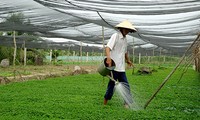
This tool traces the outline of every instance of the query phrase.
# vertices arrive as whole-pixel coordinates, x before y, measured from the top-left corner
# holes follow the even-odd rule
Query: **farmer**
[[[111,72],[113,76],[114,79],[119,81],[120,82],[126,82],[129,89],[129,95],[130,93],[130,89],[127,78],[125,72],[125,64],[126,62],[129,66],[133,66],[133,65],[128,56],[127,49],[127,42],[126,35],[130,32],[136,32],[137,30],[133,26],[128,20],[126,20],[120,23],[121,24],[116,25],[116,29],[117,27],[119,31],[118,32],[113,34],[107,44],[105,50],[106,58],[107,58],[106,62],[110,68],[111,64],[112,66],[112,60],[114,61],[116,65],[115,69]],[[104,97],[104,105],[106,105],[109,99],[110,101],[113,95],[113,92],[115,84],[115,82],[111,80],[110,80],[107,87],[107,90]],[[124,105],[125,109],[129,107],[127,103],[125,101]]]

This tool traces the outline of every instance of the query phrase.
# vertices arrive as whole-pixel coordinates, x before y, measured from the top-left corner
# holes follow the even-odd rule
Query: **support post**
[[[17,48],[15,36],[15,31],[13,31],[13,37],[14,47],[13,60],[13,66],[15,66],[16,56]]]
[[[80,62],[82,62],[82,40],[80,43]]]
[[[24,42],[24,66],[26,66],[26,62],[27,54],[27,48],[25,46],[25,40]]]
[[[52,48],[50,51],[50,63],[52,60]]]
[[[134,53],[135,55],[134,51],[135,53],[134,45],[135,47],[134,42],[134,37],[133,39],[133,44],[132,48],[133,52],[133,65],[134,63]]]
[[[27,48],[24,48],[24,66],[26,66],[27,53]]]
[[[88,62],[88,59],[89,55],[87,51],[86,57],[87,55],[86,62]]]
[[[141,64],[141,53],[139,53],[139,64]]]

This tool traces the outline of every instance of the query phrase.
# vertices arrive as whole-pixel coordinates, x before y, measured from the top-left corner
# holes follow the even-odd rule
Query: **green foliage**
[[[4,22],[10,24],[16,25],[20,25],[24,24],[24,17],[23,13],[13,13],[11,14],[6,17]],[[16,31],[16,35],[22,35],[23,34],[22,31],[18,31],[17,33]],[[13,31],[9,31],[8,30],[7,35],[13,35]]]
[[[45,54],[44,50],[38,49],[27,49],[27,62],[29,65],[33,65],[35,61],[36,57],[39,57],[44,59],[45,58]]]
[[[10,63],[11,64],[12,64],[13,58],[13,54],[14,48],[10,47],[8,47],[0,46],[0,61],[3,59],[9,59]],[[18,49],[17,50],[17,54],[16,58],[19,62],[20,60],[20,51],[22,50]]]
[[[24,22],[23,23],[24,19],[24,15],[21,13],[13,13],[9,15],[8,15],[5,21],[6,22],[15,23],[19,24],[23,24]]]
[[[61,51],[62,50],[52,50],[52,59],[56,59],[59,55]]]
[[[15,25],[19,25],[17,26],[22,25],[30,25],[31,23],[30,19],[27,19],[26,21],[24,14],[19,12],[20,13],[12,13],[7,16],[4,21],[5,25],[7,23],[8,24],[12,24],[14,26]],[[29,32],[13,29],[16,31],[16,35],[24,35],[22,34],[27,33]],[[11,31],[7,31],[7,35],[13,35],[13,30]]]
[[[0,76],[9,77],[13,77],[15,73],[14,72],[15,71],[11,72],[2,72],[1,71]],[[32,74],[28,71],[22,71],[24,72],[20,72],[20,74],[21,75],[28,75]],[[19,73],[17,73],[15,74],[19,74]]]
[[[12,13],[10,14],[5,18],[4,23],[7,24],[5,23],[9,24],[13,24],[13,26],[18,25],[18,26],[23,24],[24,25],[30,25],[30,19],[27,19],[26,21],[24,14],[22,13]],[[0,60],[1,60],[6,58],[10,60],[10,64],[14,63],[12,62],[13,60],[14,48],[10,47],[1,47],[0,45]],[[23,53],[22,49],[17,49],[16,58],[16,64],[20,64],[20,62],[23,62]],[[31,33],[29,32],[23,31],[19,31],[19,30],[15,32],[16,37],[17,35],[30,36]],[[13,30],[16,30],[14,29],[11,31],[6,31],[5,33],[9,36],[13,35]],[[33,58],[32,54],[26,56],[30,57],[30,63],[33,63]],[[3,32],[0,32],[0,35],[3,35]],[[33,35],[32,37],[34,37]]]
[[[119,101],[118,97],[114,96],[112,100],[108,102],[108,105],[104,106],[103,103],[103,97],[106,90],[108,80],[106,77],[102,82],[102,77],[98,74],[94,74],[71,76],[56,78],[52,78],[38,81],[34,80],[20,83],[14,83],[0,86],[0,120],[11,119],[19,120],[24,119],[29,119],[33,120],[44,119],[90,119],[94,120],[99,119],[111,120],[120,119],[126,120],[133,119],[153,119],[151,120],[160,119],[180,119],[197,120],[200,116],[200,104],[199,100],[200,92],[199,86],[200,88],[199,74],[190,69],[189,69],[182,79],[178,82],[182,73],[180,69],[175,73],[157,95],[147,108],[148,109],[135,111],[123,108],[123,102]],[[141,97],[141,101],[146,102],[168,74],[172,70],[169,68],[163,70],[159,70],[153,74],[144,76],[131,74],[131,70],[127,71],[127,75],[133,94],[138,93],[137,95]]]
[[[0,61],[4,59],[7,59],[12,60],[13,58],[12,57],[12,53],[13,49],[8,47],[0,46]]]
[[[9,77],[9,76],[13,76],[13,72],[2,72],[1,71],[0,76]]]
[[[34,64],[35,60],[36,57],[40,57],[44,59],[45,57],[45,51],[40,49],[27,49],[27,64],[32,65]],[[8,47],[0,46],[0,62],[3,59],[8,59],[10,60],[10,64],[12,64],[13,58],[13,54],[14,48],[10,47]],[[23,57],[24,57],[24,53],[23,49],[17,49],[17,54],[16,58],[17,60],[17,64],[21,64],[19,63],[24,62]]]

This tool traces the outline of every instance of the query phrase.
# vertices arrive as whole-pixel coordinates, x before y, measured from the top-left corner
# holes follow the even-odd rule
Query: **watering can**
[[[105,76],[109,75],[111,71],[115,69],[115,63],[111,58],[112,62],[112,63],[110,67],[108,65],[106,62],[107,58],[105,58],[98,68],[97,71],[98,71],[100,75]]]

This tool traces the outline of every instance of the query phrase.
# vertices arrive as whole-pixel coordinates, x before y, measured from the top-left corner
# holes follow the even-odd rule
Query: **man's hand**
[[[133,67],[134,66],[132,62],[129,60],[128,59],[127,64],[130,66],[128,67]]]
[[[106,63],[108,66],[109,67],[113,66],[112,65],[112,61],[110,57],[108,57],[107,56]]]
[[[108,47],[105,48],[106,57],[107,59],[106,58],[106,63],[108,66],[109,67],[113,66],[112,65],[112,60],[110,56],[110,48]]]
[[[125,57],[126,63],[127,63],[129,67],[134,67],[132,62],[130,60],[128,56],[128,53],[125,53]]]

